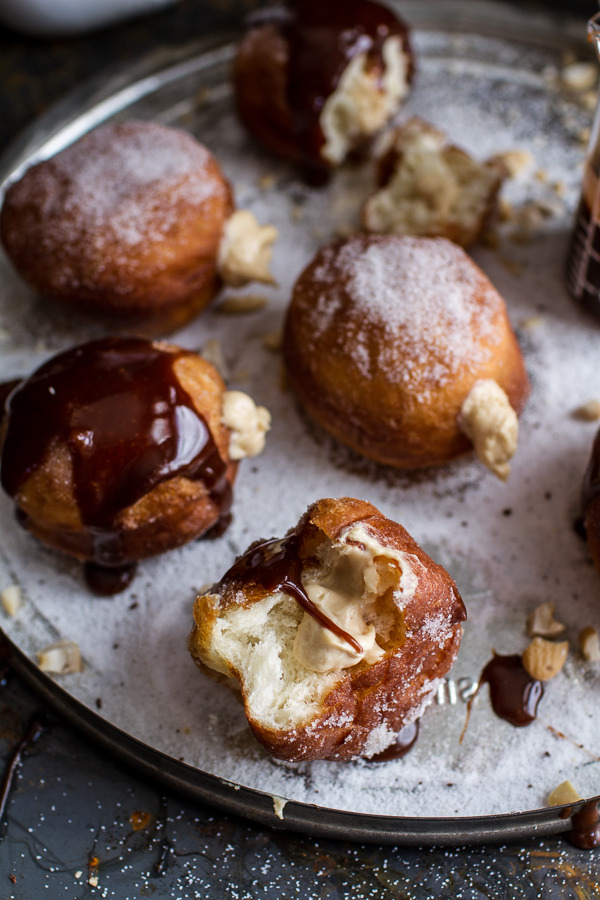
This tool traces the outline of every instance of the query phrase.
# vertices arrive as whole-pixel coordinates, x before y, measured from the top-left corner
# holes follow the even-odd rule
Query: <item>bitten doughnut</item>
[[[429,558],[402,526],[385,517],[372,504],[351,498],[324,499],[312,504],[295,527],[283,539],[254,542],[217,584],[195,600],[193,628],[187,646],[202,672],[240,691],[249,723],[257,740],[276,758],[292,761],[319,759],[348,760],[379,755],[393,744],[402,728],[418,719],[434,695],[439,680],[448,672],[458,652],[465,609],[453,580],[444,569]]]
[[[269,413],[240,392],[228,392],[214,366],[191,352],[167,343],[155,343],[139,338],[113,337],[84,344],[55,356],[14,389],[7,398],[0,436],[0,471],[3,488],[14,501],[19,520],[40,542],[83,561],[89,586],[98,593],[115,593],[131,582],[137,560],[175,548],[210,531],[222,531],[229,521],[237,459],[260,452],[269,423]]]
[[[372,460],[403,469],[444,464],[475,446],[482,460],[502,478],[508,475],[508,460],[516,448],[517,418],[529,394],[529,384],[520,348],[511,327],[503,299],[483,273],[460,247],[442,238],[420,238],[389,235],[358,235],[321,249],[296,281],[284,326],[283,351],[290,384],[309,415],[338,440]]]
[[[250,18],[248,30],[239,46],[234,65],[233,76],[237,105],[241,119],[254,138],[270,151],[299,165],[311,181],[318,182],[386,124],[408,93],[413,69],[413,58],[406,25],[388,8],[372,0],[337,0],[331,3],[312,0],[291,0],[286,5],[261,11]]]
[[[497,158],[479,163],[465,151],[451,143],[443,132],[421,119],[414,117],[388,134],[385,149],[378,162],[378,187],[363,206],[362,219],[365,230],[374,232],[447,238],[467,248],[481,238],[496,209],[498,194],[508,171]]]
[[[248,211],[235,212],[231,189],[213,155],[189,133],[152,122],[134,120],[101,126],[51,158],[33,166],[7,190],[0,217],[0,236],[8,255],[20,275],[42,296],[67,304],[83,312],[102,314],[117,326],[143,328],[148,336],[175,329],[202,310],[216,294],[223,277],[231,277],[231,255],[243,258],[243,270],[232,273],[237,284],[252,279],[270,281],[268,265],[275,229],[259,226]],[[252,247],[252,261],[239,250],[239,215],[242,219],[241,239]]]

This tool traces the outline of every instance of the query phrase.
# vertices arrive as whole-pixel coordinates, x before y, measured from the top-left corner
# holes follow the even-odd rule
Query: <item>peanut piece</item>
[[[523,653],[522,658],[523,666],[531,677],[540,681],[545,681],[554,677],[561,671],[567,658],[569,647],[568,641],[558,642],[552,642],[540,637],[535,637]]]
[[[576,802],[582,799],[579,793],[568,779],[560,784],[548,795],[547,800],[549,806],[558,806]]]
[[[20,587],[14,584],[6,587],[1,593],[0,598],[2,606],[7,614],[11,616],[15,616],[19,610],[22,604],[21,591]]]
[[[556,637],[565,630],[565,625],[555,620],[554,616],[555,606],[553,602],[548,601],[537,606],[527,619],[527,634],[532,637],[537,636],[548,638]]]
[[[580,648],[583,656],[587,661],[594,662],[600,661],[600,638],[596,629],[588,625],[580,631],[579,638]]]

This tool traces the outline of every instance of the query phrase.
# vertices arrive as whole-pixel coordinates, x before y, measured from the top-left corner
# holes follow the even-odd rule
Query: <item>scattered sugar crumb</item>
[[[529,150],[521,149],[512,149],[495,155],[493,159],[501,163],[507,171],[510,178],[516,178],[523,175],[526,172],[531,169],[535,161],[533,154]]]
[[[576,802],[582,799],[580,794],[569,780],[565,780],[550,792],[547,798],[547,802],[549,806],[558,806]]]
[[[6,587],[0,595],[0,599],[3,607],[6,613],[11,616],[15,616],[18,612],[22,605],[22,600],[21,589],[18,585],[14,584]]]
[[[70,674],[83,671],[83,665],[81,655],[78,644],[73,641],[62,639],[52,644],[47,646],[37,653],[39,668],[45,672],[55,674]]]
[[[592,422],[600,419],[600,400],[593,399],[577,407],[572,414],[573,418],[583,421]]]
[[[273,803],[274,811],[277,817],[282,820],[284,819],[283,811],[288,801],[281,797],[272,794],[272,799]]]
[[[261,294],[243,294],[239,295],[229,295],[225,297],[216,309],[217,312],[228,315],[234,315],[250,313],[263,309],[269,302],[267,297]]]
[[[600,662],[600,637],[597,630],[591,626],[587,626],[580,631],[579,637],[579,641],[581,652],[585,660],[591,662]]]
[[[540,315],[525,318],[521,323],[521,328],[528,330],[533,330],[538,328],[545,323],[545,318]]]
[[[598,79],[597,64],[592,62],[574,61],[564,66],[561,72],[561,83],[568,91],[579,92],[588,90],[596,84]]]

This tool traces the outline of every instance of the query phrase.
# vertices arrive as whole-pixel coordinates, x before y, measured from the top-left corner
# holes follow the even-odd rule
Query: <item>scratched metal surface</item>
[[[103,755],[71,729],[54,720],[24,757],[0,830],[0,897],[4,900],[37,900],[43,898],[134,900],[143,896],[179,900],[248,900],[302,897],[306,900],[427,900],[452,897],[456,900],[591,900],[600,896],[598,855],[575,849],[562,839],[532,839],[516,844],[466,848],[397,848],[307,837],[256,826],[190,802],[145,781]],[[12,675],[0,691],[0,762],[6,759],[39,707],[37,699]]]

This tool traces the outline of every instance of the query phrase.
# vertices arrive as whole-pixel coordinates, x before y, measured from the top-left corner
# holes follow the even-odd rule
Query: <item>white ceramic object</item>
[[[0,0],[0,22],[10,27],[28,34],[42,36],[73,35],[90,31],[136,15],[150,13],[163,7],[173,4],[174,0],[97,0]]]

